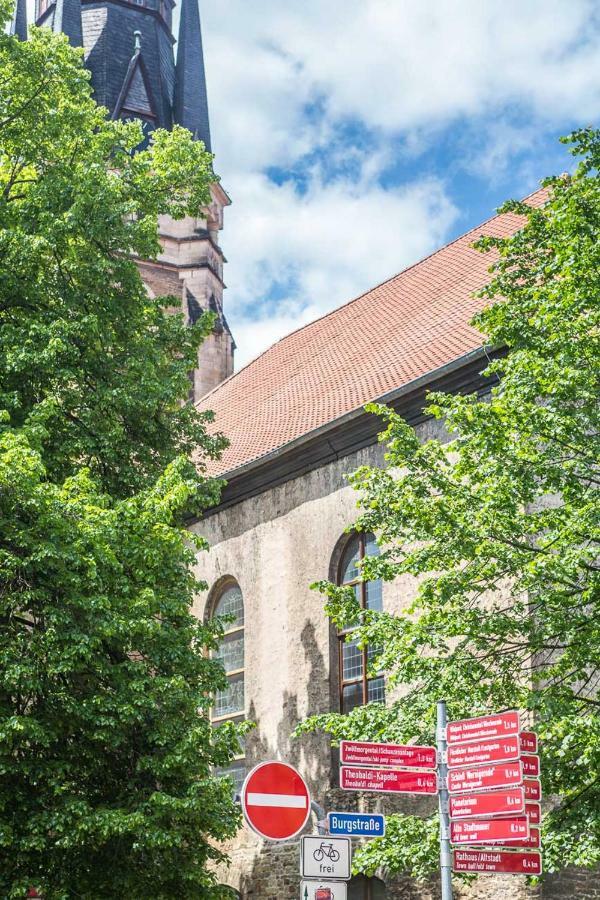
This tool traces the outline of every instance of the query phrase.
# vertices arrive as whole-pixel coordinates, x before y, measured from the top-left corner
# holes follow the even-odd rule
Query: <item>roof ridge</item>
[[[195,405],[204,405],[204,401],[259,360],[267,353],[282,342],[317,323],[324,320],[363,298],[375,290],[391,282],[467,237],[471,234],[504,214],[497,211],[495,213],[442,246],[437,248],[403,269],[362,292],[358,295],[327,312],[287,333],[264,349],[238,370],[233,373],[196,401]],[[536,195],[544,191],[544,187],[539,187],[519,201],[525,203]]]

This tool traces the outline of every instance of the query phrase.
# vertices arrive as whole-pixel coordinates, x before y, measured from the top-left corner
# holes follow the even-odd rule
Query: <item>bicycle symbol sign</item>
[[[339,837],[315,835],[303,837],[301,843],[301,875],[306,878],[350,880],[351,875],[351,840],[347,837]]]

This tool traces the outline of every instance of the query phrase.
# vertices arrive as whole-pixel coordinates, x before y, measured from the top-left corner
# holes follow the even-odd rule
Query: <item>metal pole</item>
[[[447,712],[445,701],[439,701],[437,705],[437,734],[438,767],[439,787],[438,791],[440,824],[440,860],[441,882],[441,900],[453,900],[452,881],[452,861],[450,843],[449,798],[447,784],[447,775],[448,769],[446,759],[447,742],[446,738]]]
[[[311,802],[311,809],[317,818],[317,833],[320,835],[324,835],[328,834],[326,825],[327,821],[327,814],[324,808],[313,799]]]

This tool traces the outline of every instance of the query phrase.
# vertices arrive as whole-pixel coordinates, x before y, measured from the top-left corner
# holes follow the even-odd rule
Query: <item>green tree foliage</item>
[[[220,897],[209,864],[223,858],[218,842],[234,834],[240,819],[228,784],[213,777],[214,765],[226,765],[238,743],[231,729],[212,732],[206,711],[213,693],[225,684],[221,666],[206,653],[217,646],[222,627],[197,621],[189,610],[200,585],[190,568],[203,542],[186,532],[183,517],[217,499],[219,486],[190,463],[190,451],[198,449],[199,462],[219,452],[223,439],[206,434],[207,419],[184,402],[198,346],[212,324],[208,317],[191,329],[164,308],[167,301],[148,298],[132,258],[157,254],[157,214],[197,215],[209,196],[211,158],[187,131],[157,132],[149,151],[131,153],[143,138],[139,125],[108,121],[92,100],[79,52],[46,30],[34,31],[26,44],[4,34],[0,26],[0,896],[22,898],[33,885],[47,898]]]
[[[372,705],[343,716],[318,717],[302,727],[324,727],[334,737],[433,741],[436,700],[447,699],[451,719],[513,707],[528,711],[540,736],[544,793],[550,804],[544,819],[545,866],[551,871],[571,863],[591,865],[600,861],[600,568],[599,560],[600,210],[600,132],[585,130],[570,136],[573,152],[582,158],[575,174],[547,180],[548,202],[537,210],[513,201],[503,208],[523,215],[523,229],[509,239],[482,238],[479,249],[496,253],[490,284],[482,293],[489,303],[475,321],[492,348],[509,350],[487,366],[491,390],[486,397],[429,395],[428,415],[445,423],[449,440],[420,443],[413,429],[387,407],[369,407],[385,419],[386,465],[362,468],[350,477],[359,494],[360,515],[355,528],[377,533],[382,553],[364,563],[363,578],[414,577],[416,600],[401,614],[363,612],[360,640],[383,649],[374,667],[386,671],[388,692],[396,697],[388,709]],[[424,876],[436,867],[435,825],[399,816],[385,841],[372,841],[360,856],[359,865],[371,872],[378,864]],[[353,621],[357,613],[352,593],[323,582],[328,613],[339,626]]]

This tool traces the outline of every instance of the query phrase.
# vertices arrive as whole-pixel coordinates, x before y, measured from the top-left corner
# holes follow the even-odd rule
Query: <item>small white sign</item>
[[[301,884],[301,900],[347,900],[347,884],[343,881],[330,881],[324,882],[316,880],[314,881],[303,881]]]
[[[323,878],[349,880],[351,876],[351,839],[346,837],[334,837],[327,835],[302,836],[301,843],[301,873],[303,877],[314,878]],[[328,900],[327,895],[324,894],[322,899],[315,895],[320,900]]]

